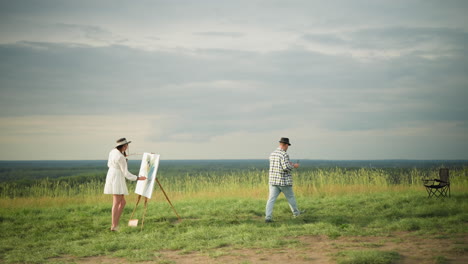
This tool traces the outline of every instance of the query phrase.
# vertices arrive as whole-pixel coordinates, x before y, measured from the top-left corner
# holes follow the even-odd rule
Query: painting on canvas
[[[148,178],[143,181],[138,181],[136,186],[135,193],[148,198],[151,198],[154,186],[155,181],[157,176],[157,172],[159,163],[159,159],[160,155],[148,153],[144,153],[140,167],[139,176],[144,176]]]

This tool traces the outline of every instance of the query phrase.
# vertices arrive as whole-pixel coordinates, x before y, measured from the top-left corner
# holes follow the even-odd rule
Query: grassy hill
[[[161,263],[197,263],[188,260],[204,263],[274,263],[286,254],[291,256],[290,261],[297,263],[308,263],[322,256],[327,263],[404,263],[419,256],[419,263],[462,263],[467,259],[468,209],[468,169],[461,167],[451,170],[452,197],[443,199],[428,199],[420,179],[436,177],[437,169],[419,168],[304,167],[294,173],[295,189],[299,207],[308,211],[301,217],[294,219],[282,194],[275,205],[274,223],[268,225],[262,220],[268,191],[266,170],[262,167],[215,164],[214,168],[187,163],[164,171],[161,166],[158,176],[183,221],[179,221],[157,186],[153,197],[149,202],[144,227],[131,228],[126,226],[136,201],[135,193],[127,196],[127,204],[122,217],[119,232],[109,232],[112,196],[102,194],[104,169],[97,172],[69,169],[75,172],[59,177],[32,180],[25,184],[15,181],[5,181],[0,184],[0,224],[1,228],[0,263],[87,263],[91,262],[114,263],[142,262]],[[412,245],[412,241],[429,245],[430,252],[414,249],[412,253],[405,250]],[[135,215],[142,222],[143,207],[141,203]],[[438,244],[446,244],[446,250],[438,251]],[[129,190],[134,190],[134,184],[128,181]],[[322,251],[316,248],[323,244]]]

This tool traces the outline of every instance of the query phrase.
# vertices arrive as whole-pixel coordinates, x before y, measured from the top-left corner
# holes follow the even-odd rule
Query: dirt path
[[[290,239],[296,239],[300,241],[300,245],[294,248],[272,249],[236,249],[228,247],[216,249],[205,252],[196,252],[185,254],[180,251],[165,251],[155,252],[155,257],[153,261],[137,262],[141,263],[211,264],[242,263],[299,263],[325,263],[336,263],[335,254],[341,251],[354,251],[367,250],[390,251],[398,252],[401,258],[397,263],[407,264],[412,263],[423,264],[436,263],[436,257],[443,258],[444,263],[463,264],[468,262],[468,236],[460,236],[452,238],[448,237],[441,239],[428,239],[414,236],[407,233],[397,233],[387,237],[342,237],[335,239],[331,239],[325,236],[306,236]],[[70,261],[83,264],[93,263],[112,264],[129,262],[123,259],[101,256],[102,257],[74,258],[60,258],[60,261]]]

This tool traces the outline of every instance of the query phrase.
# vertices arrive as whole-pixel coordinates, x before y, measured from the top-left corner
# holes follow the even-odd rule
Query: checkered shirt
[[[290,163],[289,156],[286,151],[282,150],[281,148],[277,148],[269,157],[270,162],[269,177],[269,185],[288,186],[292,186],[293,180],[292,182],[292,177],[291,172],[294,167]]]

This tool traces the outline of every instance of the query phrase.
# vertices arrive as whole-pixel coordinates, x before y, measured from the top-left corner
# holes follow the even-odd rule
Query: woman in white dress
[[[112,220],[111,231],[116,231],[117,229],[120,217],[126,204],[124,195],[128,195],[128,190],[126,185],[125,178],[132,181],[141,180],[146,180],[146,177],[133,175],[128,170],[126,155],[127,156],[125,151],[128,149],[128,145],[132,141],[128,141],[124,138],[118,140],[114,149],[110,151],[109,155],[108,164],[109,169],[106,178],[104,193],[113,195]]]

